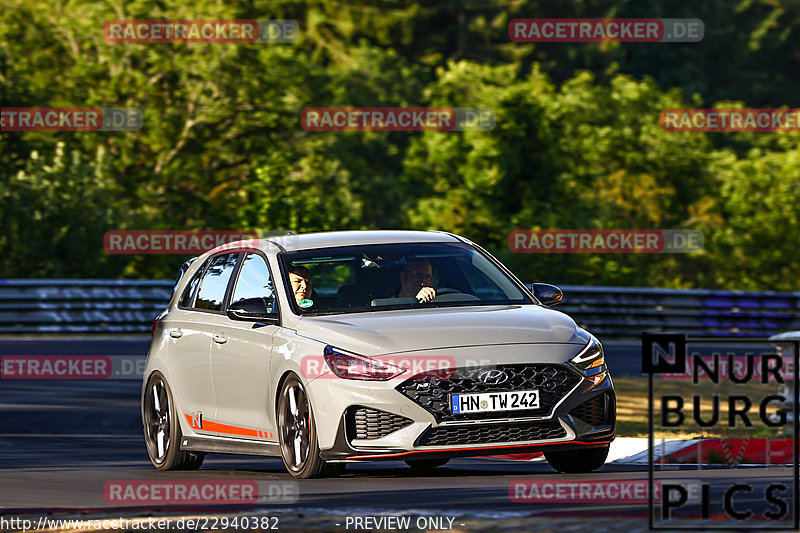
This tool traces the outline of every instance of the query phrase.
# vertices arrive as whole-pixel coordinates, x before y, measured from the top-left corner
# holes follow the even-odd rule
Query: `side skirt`
[[[221,437],[188,437],[184,436],[181,441],[181,450],[201,452],[269,456],[281,456],[280,444],[260,441],[254,441],[243,439],[232,439]]]

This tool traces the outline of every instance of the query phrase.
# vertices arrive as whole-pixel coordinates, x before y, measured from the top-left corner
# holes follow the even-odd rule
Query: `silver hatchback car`
[[[169,304],[156,320],[145,370],[141,402],[146,445],[151,461],[160,470],[199,468],[208,452],[279,456],[293,477],[306,478],[340,474],[350,461],[402,460],[415,469],[434,469],[454,458],[540,451],[557,471],[588,472],[603,466],[615,431],[615,395],[600,342],[566,315],[547,307],[561,301],[561,290],[549,284],[524,285],[496,259],[469,240],[449,233],[405,231],[355,231],[305,234],[238,242],[218,247],[184,265]]]

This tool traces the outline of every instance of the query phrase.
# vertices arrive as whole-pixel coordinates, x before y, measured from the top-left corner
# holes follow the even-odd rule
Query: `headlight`
[[[570,359],[570,362],[582,372],[587,380],[591,381],[593,385],[589,388],[594,388],[608,377],[607,368],[605,364],[603,348],[601,344],[596,338],[592,336],[588,344],[576,355]]]
[[[331,371],[339,377],[344,379],[385,381],[393,378],[407,371],[397,366],[382,362],[380,360],[364,356],[344,352],[329,345],[324,348],[324,358]]]

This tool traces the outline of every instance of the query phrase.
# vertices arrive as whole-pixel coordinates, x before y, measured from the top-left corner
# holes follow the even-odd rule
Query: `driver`
[[[401,271],[399,275],[401,284],[401,288],[396,297],[414,297],[421,303],[430,302],[436,295],[436,290],[429,286],[433,274],[431,262],[426,259],[411,259],[406,264]]]
[[[288,275],[292,291],[299,307],[304,308],[310,307],[314,304],[311,299],[312,295],[312,287],[311,274],[308,267],[293,265],[288,268]]]

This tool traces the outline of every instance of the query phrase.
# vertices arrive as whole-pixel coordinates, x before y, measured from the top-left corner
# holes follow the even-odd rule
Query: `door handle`
[[[170,336],[174,338],[178,338],[182,337],[183,333],[182,330],[178,329],[172,329],[174,330],[170,330]]]
[[[228,338],[217,334],[213,334],[213,341],[220,344],[225,344],[223,343],[227,342]]]

